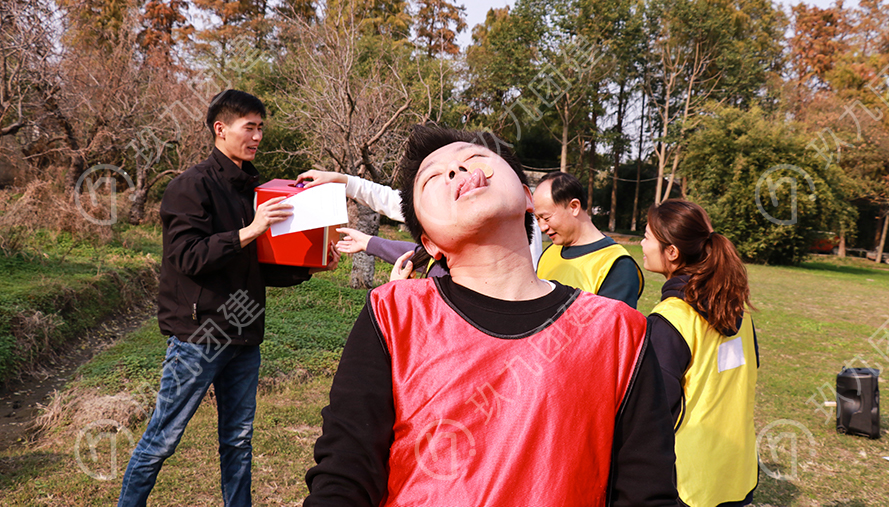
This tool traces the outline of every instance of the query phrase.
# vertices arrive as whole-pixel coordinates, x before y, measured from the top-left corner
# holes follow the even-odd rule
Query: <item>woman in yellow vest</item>
[[[671,199],[650,208],[642,249],[645,269],[666,276],[661,299],[649,317],[650,336],[662,369],[669,402],[674,417],[677,485],[681,501],[691,507],[741,506],[750,504],[758,481],[758,467],[753,416],[756,377],[759,359],[754,329],[748,310],[751,306],[746,270],[730,240],[713,230],[707,213],[695,203]]]

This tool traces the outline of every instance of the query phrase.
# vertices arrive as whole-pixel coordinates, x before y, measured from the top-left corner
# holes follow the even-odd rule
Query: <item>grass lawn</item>
[[[833,399],[831,388],[842,365],[889,364],[888,351],[874,348],[868,339],[889,320],[889,271],[857,260],[818,258],[797,267],[749,266],[761,356],[756,418],[763,469],[755,499],[757,505],[832,506],[889,505],[889,441],[837,435],[832,408],[823,408],[824,398]],[[347,288],[345,264],[338,273],[321,275],[297,288],[270,290],[267,340],[263,347],[263,365],[254,443],[254,500],[257,505],[299,505],[307,492],[302,476],[311,465],[312,446],[320,431],[320,410],[326,403],[332,374],[349,328],[363,305],[364,292]],[[94,441],[94,455],[86,443],[104,435],[86,432],[71,420],[31,445],[0,453],[0,505],[109,505],[115,501],[130,450],[145,428],[145,421]],[[215,409],[210,396],[191,423],[176,454],[165,465],[151,498],[153,505],[221,505],[215,435]],[[79,378],[70,384],[71,393],[112,394],[134,388],[139,382],[157,382],[164,343],[153,322],[81,368]],[[656,303],[663,280],[659,275],[646,274],[646,288],[639,309],[647,313]],[[641,264],[641,248],[630,245],[631,252]],[[889,427],[885,406],[882,427]]]
[[[97,247],[75,238],[71,234],[37,231],[28,238],[27,248],[12,256],[0,255],[0,338],[0,383],[12,377],[41,357],[63,348],[87,329],[113,314],[124,311],[143,302],[148,295],[156,292],[156,276],[160,254],[160,229],[151,226],[133,227],[120,226],[113,241]]]

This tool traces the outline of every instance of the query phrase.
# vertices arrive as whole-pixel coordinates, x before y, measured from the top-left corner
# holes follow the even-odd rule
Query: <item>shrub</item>
[[[854,229],[855,210],[845,200],[845,176],[835,164],[828,165],[805,145],[810,141],[794,131],[793,125],[765,115],[757,107],[746,112],[735,108],[718,108],[689,140],[681,173],[688,178],[688,197],[706,208],[712,219],[715,230],[733,241],[742,257],[751,262],[774,264],[792,264],[802,260],[819,231],[844,229],[849,233]]]
[[[111,241],[114,235],[112,227],[94,223],[84,218],[82,212],[104,212],[97,205],[94,209],[90,198],[81,199],[81,203],[85,210],[81,210],[66,194],[54,188],[51,182],[39,180],[33,180],[17,195],[14,190],[3,190],[0,194],[0,251],[8,257],[20,253],[28,247],[30,240],[38,231],[63,232],[69,233],[77,242],[87,242],[97,245],[104,245]]]

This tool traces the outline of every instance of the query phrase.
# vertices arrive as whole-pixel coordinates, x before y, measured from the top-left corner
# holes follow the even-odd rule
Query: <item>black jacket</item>
[[[265,286],[292,286],[310,278],[307,268],[267,265],[258,263],[255,241],[241,249],[238,230],[252,223],[255,213],[253,207],[254,189],[258,184],[259,174],[251,162],[244,162],[241,169],[215,147],[210,156],[170,182],[163,196],[160,211],[163,227],[163,250],[158,301],[158,320],[162,333],[193,343],[257,345],[264,339]]]

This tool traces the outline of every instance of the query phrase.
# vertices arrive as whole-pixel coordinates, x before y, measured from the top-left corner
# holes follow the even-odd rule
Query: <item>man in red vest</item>
[[[314,447],[317,465],[306,474],[310,495],[303,504],[307,507],[334,505],[513,506],[577,506],[581,505],[676,506],[678,497],[673,482],[673,430],[659,366],[648,341],[644,316],[616,301],[536,278],[528,244],[533,204],[520,161],[493,136],[418,125],[412,133],[400,167],[404,218],[413,236],[434,258],[446,257],[451,274],[440,278],[395,281],[368,292],[368,301],[349,337],[323,414],[323,433]]]

